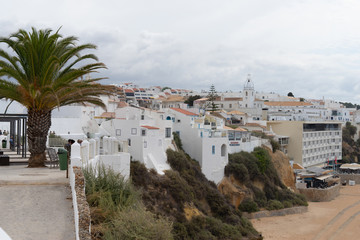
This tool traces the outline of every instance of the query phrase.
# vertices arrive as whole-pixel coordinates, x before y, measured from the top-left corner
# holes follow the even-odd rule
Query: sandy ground
[[[340,196],[329,202],[309,202],[308,212],[301,214],[287,215],[289,216],[271,217],[251,220],[254,226],[264,237],[264,239],[274,239],[279,240],[284,239],[301,240],[299,239],[328,240],[335,240],[339,239],[343,240],[352,239],[360,239],[360,185],[342,187],[340,191]]]

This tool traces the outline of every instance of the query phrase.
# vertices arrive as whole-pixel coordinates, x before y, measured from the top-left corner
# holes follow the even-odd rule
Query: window
[[[232,108],[232,104],[229,104],[229,108]]]
[[[170,138],[171,136],[171,128],[165,128],[165,136],[166,138]]]
[[[128,139],[128,146],[131,146],[131,139]]]
[[[141,115],[141,120],[144,120],[144,115]]]
[[[212,153],[214,156],[215,152],[215,145],[212,145]]]
[[[222,157],[226,156],[226,146],[224,143],[221,147],[221,155]]]
[[[137,129],[135,128],[131,128],[131,133],[132,135],[136,135],[137,133]]]
[[[146,131],[147,130],[143,129],[141,131],[141,136],[146,136]]]
[[[121,129],[116,129],[116,136],[121,136]]]

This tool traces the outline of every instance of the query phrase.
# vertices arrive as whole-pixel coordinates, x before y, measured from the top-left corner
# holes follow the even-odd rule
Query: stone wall
[[[72,191],[73,204],[74,212],[75,224],[76,236],[76,240],[91,240],[90,223],[91,220],[90,209],[86,199],[85,190],[85,185],[83,173],[80,167],[70,167],[69,171],[70,173],[70,183]]]
[[[298,189],[300,193],[304,195],[308,201],[319,202],[330,201],[336,198],[340,193],[340,184],[336,184],[336,185],[325,189],[317,188],[312,188]]]
[[[347,184],[349,184],[349,180],[351,180],[355,181],[356,184],[360,184],[360,174],[338,174],[339,178],[340,176],[341,182],[342,184],[345,180]]]
[[[306,206],[297,206],[299,207],[286,208],[278,210],[274,210],[270,211],[266,210],[252,213],[243,213],[244,216],[250,219],[255,219],[267,217],[279,216],[283,216],[293,214],[297,214],[304,213],[308,211],[308,207]]]

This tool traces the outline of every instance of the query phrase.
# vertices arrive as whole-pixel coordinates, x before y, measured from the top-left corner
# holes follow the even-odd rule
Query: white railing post
[[[81,151],[80,147],[81,147],[79,143],[76,142],[71,145],[71,166],[75,166],[82,167],[81,156]]]
[[[95,149],[95,153],[94,157],[98,155],[100,155],[100,140],[97,136],[95,139],[96,143]]]
[[[89,160],[89,142],[86,140],[84,140],[81,145],[82,155],[82,162],[85,164],[87,164]]]
[[[96,140],[92,139],[90,139],[89,142],[89,159],[93,159],[96,155]]]
[[[109,147],[108,146],[108,138],[109,137],[105,136],[103,138],[103,154],[106,155],[108,154]]]

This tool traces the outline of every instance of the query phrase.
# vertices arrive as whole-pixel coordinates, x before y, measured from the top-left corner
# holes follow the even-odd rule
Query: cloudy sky
[[[323,98],[360,103],[360,1],[356,0],[216,0],[179,1],[171,0],[133,0],[129,1],[115,0],[46,0],[14,0],[8,1],[0,0],[2,10],[0,17],[0,35],[6,37],[20,28],[30,30],[30,27],[57,29],[62,26],[60,33],[65,36],[72,35],[79,37],[80,43],[90,42],[99,46],[95,53],[109,68],[100,74],[109,78],[105,83],[133,82],[144,87],[157,85],[199,90],[208,90],[212,83],[219,92],[229,90],[237,92],[242,90],[247,74],[251,74],[257,91],[276,92],[286,95],[290,90],[296,97],[315,98]]]

